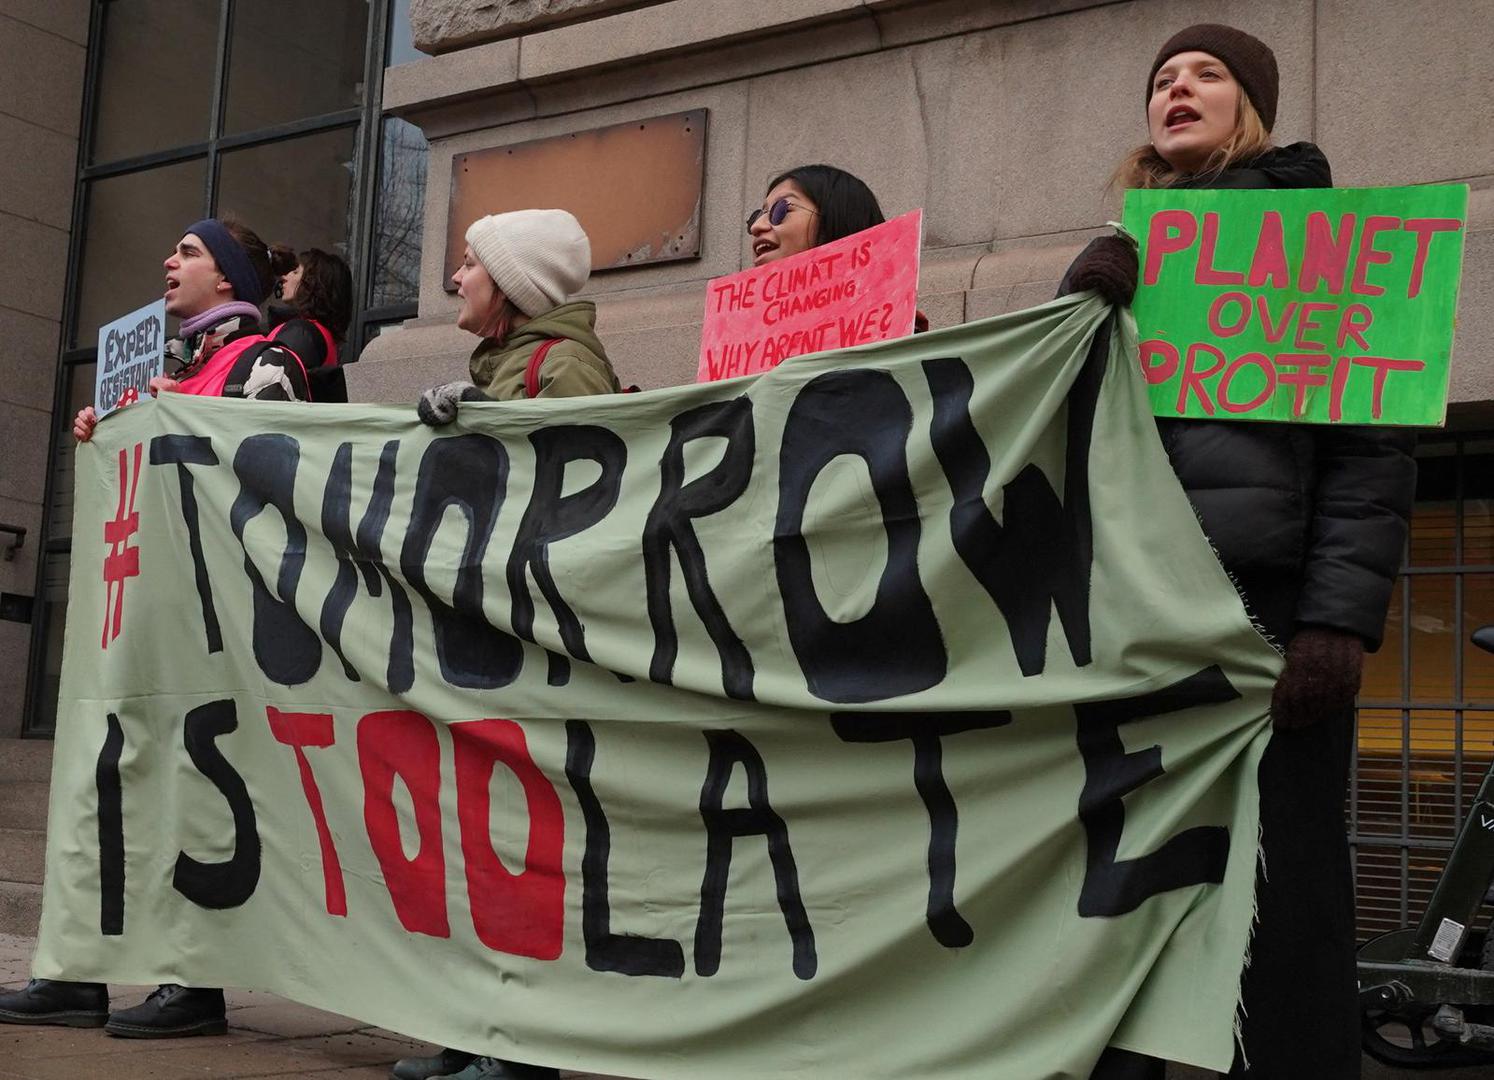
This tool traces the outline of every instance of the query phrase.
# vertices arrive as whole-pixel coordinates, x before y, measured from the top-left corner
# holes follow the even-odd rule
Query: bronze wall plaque
[[[707,110],[702,109],[454,155],[445,262],[445,290],[454,291],[450,278],[462,261],[467,226],[482,215],[526,208],[562,208],[574,213],[590,238],[594,271],[699,257],[701,197],[704,175]]]

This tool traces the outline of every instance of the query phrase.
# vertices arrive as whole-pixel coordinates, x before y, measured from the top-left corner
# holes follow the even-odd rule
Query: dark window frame
[[[1396,831],[1364,825],[1363,804],[1369,800],[1362,786],[1361,770],[1366,759],[1360,754],[1357,722],[1345,815],[1357,894],[1360,890],[1361,856],[1389,854],[1398,864],[1395,904],[1401,926],[1412,925],[1421,914],[1426,897],[1412,898],[1420,884],[1413,882],[1412,862],[1435,853],[1441,859],[1451,850],[1456,833],[1468,811],[1478,781],[1465,779],[1466,721],[1471,716],[1494,717],[1494,702],[1469,696],[1465,678],[1465,583],[1471,575],[1494,575],[1494,564],[1465,562],[1466,500],[1483,496],[1467,493],[1468,444],[1489,442],[1490,432],[1480,430],[1463,432],[1428,432],[1419,441],[1420,450],[1450,451],[1454,461],[1454,488],[1450,498],[1417,499],[1421,502],[1452,502],[1454,513],[1452,561],[1444,564],[1413,565],[1409,534],[1395,588],[1401,608],[1400,633],[1384,645],[1399,650],[1400,694],[1391,698],[1359,697],[1355,709],[1400,714],[1399,790],[1400,822]],[[1412,825],[1412,727],[1414,714],[1425,710],[1452,712],[1454,737],[1450,755],[1453,832],[1449,835],[1432,835]],[[1453,581],[1452,694],[1435,697],[1418,696],[1413,685],[1413,582],[1435,576]],[[1357,898],[1356,919],[1364,914],[1366,900]]]
[[[370,2],[364,59],[364,100],[361,106],[228,135],[224,129],[235,6],[253,0],[219,0],[217,46],[208,139],[120,160],[89,162],[95,135],[104,40],[110,7],[130,0],[93,0],[90,14],[58,357],[52,397],[52,413],[34,595],[43,597],[48,557],[72,553],[72,535],[55,535],[49,520],[56,492],[57,446],[60,429],[72,420],[66,413],[68,383],[72,368],[96,361],[96,346],[70,346],[78,312],[90,183],[189,160],[206,159],[203,216],[212,213],[218,193],[223,153],[340,129],[355,128],[347,249],[354,276],[354,307],[344,354],[356,360],[374,325],[415,317],[415,303],[368,308],[372,277],[371,256],[382,124],[382,86],[388,46],[391,0]],[[23,737],[51,737],[55,728],[39,723],[50,617],[44,601],[34,605],[21,733]]]

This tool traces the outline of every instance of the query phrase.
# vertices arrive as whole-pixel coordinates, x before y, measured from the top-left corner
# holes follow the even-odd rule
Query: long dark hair
[[[299,265],[303,272],[294,296],[286,302],[303,316],[320,322],[339,342],[345,338],[351,315],[352,278],[348,265],[340,256],[318,248],[307,249],[297,254],[290,248],[277,244],[271,251],[272,258],[285,267],[276,271],[280,276]]]
[[[855,175],[830,165],[814,164],[793,168],[776,177],[767,185],[768,192],[788,179],[798,185],[818,209],[816,245],[827,243],[885,222],[885,218],[876,197],[869,187]]]

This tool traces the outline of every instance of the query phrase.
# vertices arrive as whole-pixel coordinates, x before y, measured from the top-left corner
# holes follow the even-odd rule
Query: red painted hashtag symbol
[[[103,579],[106,585],[106,606],[101,647],[107,649],[109,643],[120,635],[126,578],[139,576],[139,548],[130,546],[129,540],[139,529],[139,514],[134,508],[141,466],[143,444],[137,443],[134,448],[133,469],[130,465],[127,449],[120,449],[118,458],[119,478],[119,501],[115,518],[104,523],[104,540],[111,550],[103,561]]]

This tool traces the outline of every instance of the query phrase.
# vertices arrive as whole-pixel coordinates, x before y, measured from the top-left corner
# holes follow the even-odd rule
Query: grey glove
[[[471,382],[455,381],[431,388],[423,392],[417,404],[417,412],[422,423],[432,426],[442,426],[455,420],[459,401],[486,401],[491,400]]]

